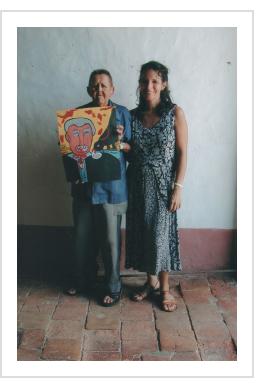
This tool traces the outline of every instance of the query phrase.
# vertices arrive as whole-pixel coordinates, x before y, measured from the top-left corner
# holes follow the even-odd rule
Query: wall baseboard
[[[71,262],[73,255],[73,244],[74,232],[73,227],[56,227],[24,225],[18,225],[18,278],[30,278],[43,280],[52,279],[57,279],[62,280],[68,277],[71,272]],[[180,249],[184,273],[192,273],[214,271],[236,270],[236,230],[216,229],[180,229]],[[138,275],[143,273],[132,270],[128,270],[124,268],[125,258],[125,230],[122,228],[122,241],[120,267],[122,275]],[[99,267],[103,266],[99,257]]]

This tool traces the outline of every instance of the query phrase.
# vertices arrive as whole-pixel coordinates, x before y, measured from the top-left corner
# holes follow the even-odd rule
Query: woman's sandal
[[[159,284],[159,280],[155,285],[154,287],[149,284],[148,282],[143,285],[138,291],[132,294],[131,299],[132,300],[136,302],[140,302],[145,299],[149,296],[160,290],[160,288],[156,286]]]
[[[167,291],[161,291],[161,309],[166,312],[171,312],[176,310],[177,306],[177,304],[175,298],[170,294],[169,290],[165,290]],[[166,295],[167,293],[167,297]],[[169,294],[169,298],[168,296]]]

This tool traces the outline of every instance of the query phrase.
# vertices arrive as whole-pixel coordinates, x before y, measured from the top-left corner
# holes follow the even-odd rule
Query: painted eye
[[[74,132],[73,130],[73,136],[75,137],[79,137],[79,131],[75,130]]]

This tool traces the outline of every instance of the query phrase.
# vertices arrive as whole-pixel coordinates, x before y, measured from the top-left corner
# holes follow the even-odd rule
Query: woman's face
[[[160,95],[161,91],[165,89],[167,83],[162,81],[162,79],[159,74],[155,71],[150,69],[145,72],[139,83],[140,94],[141,94],[145,101],[154,104],[158,104],[160,101]]]

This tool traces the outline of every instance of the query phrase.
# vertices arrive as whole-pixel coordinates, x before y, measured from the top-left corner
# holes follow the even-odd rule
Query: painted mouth
[[[80,145],[75,147],[75,155],[83,159],[85,159],[86,158],[89,151],[88,147],[84,145]]]
[[[76,151],[79,152],[87,152],[88,148],[88,146],[84,145],[80,145],[76,146]]]

